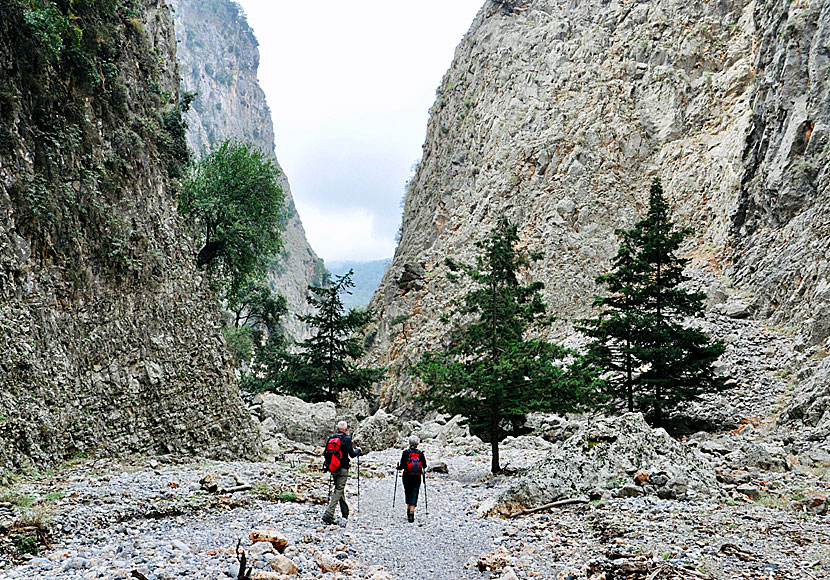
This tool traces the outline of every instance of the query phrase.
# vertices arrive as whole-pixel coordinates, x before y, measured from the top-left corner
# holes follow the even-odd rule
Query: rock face
[[[624,497],[648,494],[659,494],[666,497],[675,497],[688,491],[709,491],[717,486],[713,467],[702,455],[676,441],[662,429],[651,429],[639,413],[630,413],[613,419],[602,419],[586,423],[573,436],[556,448],[536,466],[524,474],[499,497],[498,503],[509,511],[517,506],[536,506],[568,497],[587,495],[599,497],[608,492]]]
[[[830,333],[827,264],[830,192],[827,55],[830,8],[822,2],[732,0],[702,3],[655,0],[645,2],[534,0],[522,3],[486,2],[459,47],[432,109],[423,156],[406,196],[400,245],[372,304],[381,316],[369,362],[393,368],[381,392],[383,405],[394,407],[412,386],[406,369],[424,349],[439,347],[448,330],[439,320],[451,298],[464,290],[446,281],[444,257],[472,260],[475,242],[503,215],[518,223],[523,243],[547,256],[529,276],[546,284],[546,299],[561,323],[552,332],[560,338],[571,333],[570,321],[590,314],[595,276],[608,268],[617,246],[614,228],[628,227],[644,213],[650,178],[661,176],[676,221],[695,230],[685,250],[699,268],[707,268],[720,277],[722,302],[739,293],[752,298],[742,315],[768,318],[775,324],[805,325],[807,342],[822,342]]]
[[[169,0],[175,11],[180,69],[184,89],[198,93],[186,116],[188,123],[188,144],[198,156],[209,150],[211,146],[228,138],[235,138],[252,144],[270,156],[279,167],[274,152],[274,127],[265,96],[257,80],[259,61],[258,43],[239,5],[229,0]],[[310,311],[305,297],[308,285],[322,285],[326,271],[322,262],[308,244],[300,218],[296,211],[287,177],[282,172],[280,184],[285,194],[290,216],[284,232],[285,251],[278,265],[269,275],[272,288],[286,297],[288,310],[285,322],[285,330],[294,340],[308,337],[308,329],[297,317]]]
[[[164,1],[144,0],[128,10],[124,3],[76,5],[74,20],[35,4],[13,0],[2,2],[0,24],[0,384],[0,462],[6,466],[57,461],[78,453],[178,452],[244,456],[258,451],[257,435],[240,399],[220,329],[217,305],[194,264],[195,249],[176,211],[172,181],[181,171],[185,150],[176,104],[178,89],[173,23]],[[61,51],[61,35],[77,26],[85,31],[74,51]]]

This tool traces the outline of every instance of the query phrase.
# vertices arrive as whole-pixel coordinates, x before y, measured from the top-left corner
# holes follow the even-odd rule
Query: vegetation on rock
[[[688,279],[683,273],[687,260],[675,255],[683,240],[689,233],[689,229],[676,229],[669,216],[669,209],[658,177],[651,184],[647,217],[628,230],[617,230],[620,246],[611,271],[596,278],[597,283],[605,286],[609,294],[595,297],[593,304],[602,311],[594,318],[582,320],[580,329],[593,340],[588,346],[588,358],[606,372],[606,391],[615,403],[623,403],[628,411],[641,410],[649,414],[656,424],[661,424],[666,411],[703,393],[723,388],[725,382],[714,374],[712,363],[725,351],[722,342],[711,342],[704,333],[687,325],[688,318],[702,314],[705,294],[687,290],[681,286]]]
[[[197,256],[197,265],[208,269],[229,298],[242,291],[249,279],[264,277],[269,264],[282,248],[281,232],[286,218],[283,192],[278,183],[279,171],[270,158],[249,144],[227,139],[218,145],[192,169],[185,182],[180,199],[180,211],[196,220],[201,230],[203,245]]]
[[[517,226],[502,218],[486,239],[475,244],[481,251],[474,267],[447,259],[447,265],[454,272],[462,272],[475,286],[454,303],[453,315],[459,318],[451,346],[443,352],[426,352],[412,369],[426,383],[427,389],[417,398],[429,408],[467,416],[472,430],[489,438],[492,450],[491,471],[500,472],[499,442],[505,435],[516,432],[529,411],[575,411],[591,403],[598,384],[591,367],[573,351],[537,338],[528,338],[528,330],[549,326],[552,322],[541,294],[544,285],[537,281],[523,286],[519,281],[519,274],[541,256],[518,249]],[[452,280],[459,281],[459,275],[450,274]]]

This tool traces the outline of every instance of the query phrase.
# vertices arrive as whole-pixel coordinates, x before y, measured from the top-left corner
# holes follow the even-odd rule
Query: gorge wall
[[[188,123],[188,143],[197,155],[209,150],[211,145],[232,137],[250,143],[272,157],[275,164],[279,165],[274,154],[274,127],[265,96],[257,80],[259,61],[258,43],[239,5],[229,0],[171,0],[174,11],[178,41],[178,56],[184,89],[198,93],[186,116]],[[306,297],[308,285],[322,285],[325,270],[323,264],[308,244],[302,224],[294,205],[287,176],[281,173],[281,186],[286,195],[289,217],[284,233],[285,251],[269,276],[272,289],[286,297],[288,312],[284,320],[286,332],[295,340],[308,337],[308,328],[297,317],[310,312]]]
[[[164,0],[131,0],[88,3],[31,3],[18,0],[0,0],[0,385],[0,462],[5,466],[53,462],[78,454],[146,452],[184,452],[225,456],[257,453],[259,442],[237,390],[221,330],[217,304],[194,263],[195,248],[176,211],[174,184],[187,158],[181,115],[177,105],[179,83],[173,22]]]
[[[393,262],[372,302],[381,317],[368,362],[393,368],[380,394],[385,405],[394,408],[413,387],[406,368],[427,348],[440,348],[448,331],[439,319],[454,294],[464,291],[445,280],[445,256],[471,260],[475,250],[472,243],[487,233],[502,214],[519,223],[523,244],[547,256],[529,275],[544,282],[547,302],[560,319],[553,338],[569,338],[573,320],[590,314],[595,276],[608,268],[618,246],[614,228],[628,227],[644,213],[651,178],[660,175],[677,223],[695,230],[685,250],[713,295],[745,299],[750,315],[801,332],[804,348],[824,342],[830,334],[830,284],[827,265],[830,248],[830,118],[830,4],[820,0],[608,1],[533,0],[486,2],[459,47],[432,109],[422,159],[406,195],[401,239]],[[830,397],[826,388],[815,386],[799,416],[830,424]]]

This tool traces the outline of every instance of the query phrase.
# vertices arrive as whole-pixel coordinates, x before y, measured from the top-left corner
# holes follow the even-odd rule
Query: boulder
[[[327,552],[321,552],[318,550],[314,550],[313,557],[315,562],[323,573],[336,572],[341,572],[345,574],[350,574],[354,564],[348,560],[341,560]]]
[[[481,555],[477,560],[475,564],[479,572],[504,570],[512,561],[511,555],[504,546],[499,546],[496,550],[490,553]]]
[[[215,493],[218,491],[221,480],[220,476],[215,473],[209,473],[200,478],[199,483],[202,489],[211,493]]]
[[[396,447],[403,447],[407,445],[409,436],[413,433],[419,437],[422,443],[429,443],[439,447],[447,445],[462,446],[481,445],[481,440],[477,437],[470,434],[469,426],[464,423],[465,419],[462,415],[451,416],[438,414],[435,418],[422,423],[417,421],[407,421],[401,425],[399,435],[395,444]]]
[[[822,494],[812,494],[807,497],[793,504],[793,510],[800,512],[821,515],[828,513],[828,499],[826,495]]]
[[[448,474],[448,467],[446,463],[442,461],[437,461],[428,463],[427,472],[430,472],[444,474]]]
[[[534,412],[528,414],[524,426],[530,430],[531,434],[539,436],[550,442],[555,443],[564,441],[573,435],[579,429],[580,421],[563,417],[555,414]]]
[[[737,454],[732,463],[735,467],[743,469],[750,469],[754,468],[769,471],[784,471],[787,469],[786,450],[763,444],[751,444]]]
[[[503,449],[538,450],[549,451],[553,446],[550,442],[538,436],[526,436],[515,437],[509,436],[500,442],[500,447]]]
[[[363,420],[354,432],[353,438],[359,445],[364,452],[385,450],[396,446],[401,428],[400,421],[395,417],[386,413],[383,409],[379,409],[374,415]]]
[[[584,423],[575,434],[521,476],[498,497],[494,505],[486,508],[504,512],[511,512],[525,507],[540,505],[565,498],[586,495],[593,490],[611,490],[617,492],[627,485],[624,495],[635,495],[635,486],[641,495],[647,489],[632,483],[633,477],[640,470],[665,476],[665,485],[679,496],[689,491],[706,492],[716,489],[717,484],[713,467],[703,455],[675,440],[664,429],[651,429],[640,413],[630,413],[618,417],[597,419]],[[671,497],[671,493],[651,485],[657,495]]]
[[[272,569],[281,574],[288,575],[296,575],[298,572],[298,566],[289,558],[279,554],[270,560],[269,564]]]
[[[323,445],[329,435],[335,431],[337,419],[335,406],[332,402],[307,403],[296,397],[266,393],[262,393],[256,397],[257,403],[261,403],[263,420],[261,429],[270,429],[269,435],[281,434],[293,441],[315,445]]]
[[[280,553],[283,552],[288,544],[288,540],[280,531],[270,528],[263,528],[265,529],[254,530],[249,534],[249,538],[252,543],[264,542],[269,544]]]

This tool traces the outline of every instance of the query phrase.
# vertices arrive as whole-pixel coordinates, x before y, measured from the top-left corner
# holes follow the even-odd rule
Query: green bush
[[[37,555],[39,552],[37,537],[26,534],[17,534],[12,537],[12,542],[16,549],[22,554],[26,554]]]

